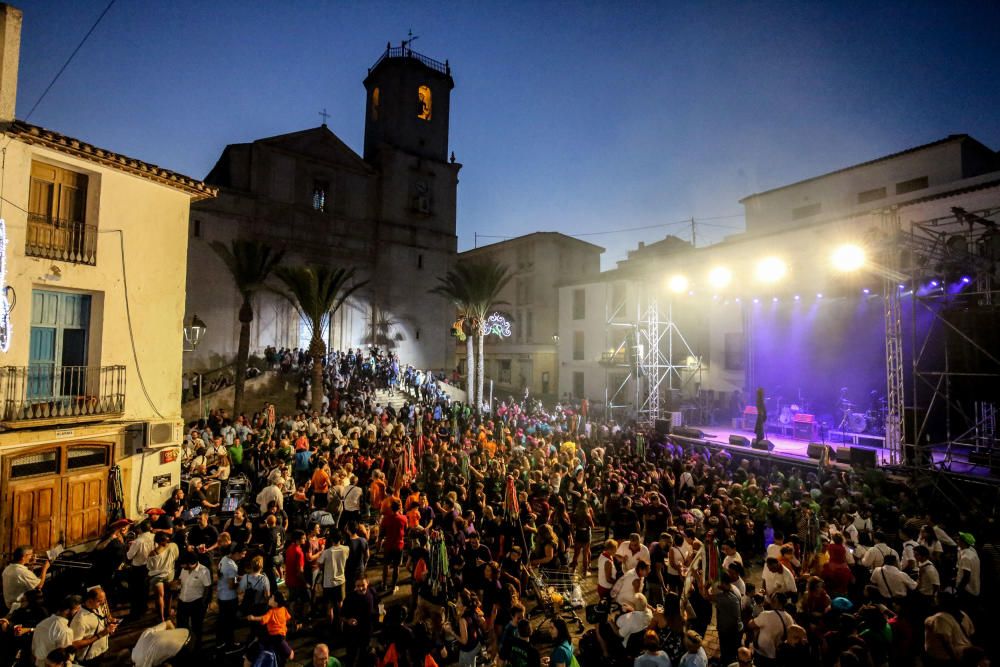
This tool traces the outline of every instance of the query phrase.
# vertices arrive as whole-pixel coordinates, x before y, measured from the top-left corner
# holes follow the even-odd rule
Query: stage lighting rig
[[[720,266],[714,268],[709,272],[708,277],[710,285],[716,288],[723,288],[728,287],[732,280],[732,274],[731,270],[725,267]]]
[[[776,283],[785,277],[787,273],[787,266],[783,260],[777,257],[771,256],[763,259],[758,262],[755,268],[755,276],[758,281],[764,283]]]
[[[866,255],[865,251],[861,246],[854,244],[843,244],[835,248],[831,256],[831,262],[835,270],[842,272],[851,272],[859,270],[865,266],[866,262]]]
[[[689,282],[686,276],[680,274],[676,274],[668,278],[667,285],[671,292],[678,294],[683,293],[688,290]]]

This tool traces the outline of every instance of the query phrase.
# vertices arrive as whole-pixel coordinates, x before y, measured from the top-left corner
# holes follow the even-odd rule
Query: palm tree
[[[240,414],[243,402],[250,343],[250,327],[254,316],[252,299],[255,294],[263,289],[270,274],[283,259],[284,251],[275,249],[258,240],[234,239],[229,246],[219,241],[210,242],[210,246],[227,266],[237,290],[243,299],[239,312],[240,330],[238,347],[235,364],[235,391],[233,409],[234,417]]]
[[[471,262],[466,265],[466,288],[468,293],[473,330],[478,340],[477,381],[476,406],[477,414],[481,414],[483,397],[484,371],[484,341],[486,334],[484,326],[491,310],[508,302],[499,300],[499,295],[513,276],[507,267],[493,259],[477,262]]]
[[[475,374],[474,331],[472,319],[471,301],[468,289],[470,282],[470,276],[467,264],[459,264],[447,272],[445,276],[438,277],[439,285],[432,289],[431,293],[442,296],[452,302],[456,309],[458,318],[453,329],[466,344],[466,397],[469,404],[475,405]]]
[[[354,268],[347,269],[322,266],[281,266],[274,272],[288,290],[282,294],[289,300],[309,326],[311,335],[309,351],[313,363],[312,372],[311,405],[314,412],[322,411],[323,395],[323,362],[326,355],[326,345],[322,335],[324,326],[354,292],[366,285],[368,281],[354,281]]]

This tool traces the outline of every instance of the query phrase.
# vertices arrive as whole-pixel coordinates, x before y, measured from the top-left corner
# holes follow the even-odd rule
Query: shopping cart
[[[576,624],[578,634],[584,631],[584,622],[577,611],[586,608],[579,576],[574,572],[557,569],[538,569],[528,568],[529,581],[536,594],[539,605],[534,613],[542,613],[546,616],[536,629],[535,633],[552,619],[559,617]]]

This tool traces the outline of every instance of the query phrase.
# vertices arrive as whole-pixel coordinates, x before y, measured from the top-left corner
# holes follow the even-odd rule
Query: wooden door
[[[64,512],[65,522],[65,545],[72,545],[100,538],[103,527],[103,518],[106,501],[107,469],[102,469],[98,472],[64,478],[64,488],[65,508]]]
[[[60,536],[56,534],[59,508],[60,479],[52,477],[42,480],[11,484],[10,491],[12,502],[12,529],[10,535],[10,549],[15,548],[20,545],[31,545],[40,553],[57,543]]]

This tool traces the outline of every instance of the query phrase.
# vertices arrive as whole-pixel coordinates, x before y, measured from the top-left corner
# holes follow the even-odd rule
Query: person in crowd
[[[34,564],[34,549],[29,545],[21,545],[14,550],[11,561],[3,570],[2,575],[3,600],[7,610],[12,609],[22,594],[33,589],[40,589],[44,586],[51,562],[47,557],[41,564],[40,575],[36,576],[30,566]]]
[[[89,588],[84,596],[80,609],[72,618],[70,625],[73,635],[73,647],[76,653],[76,661],[85,667],[98,664],[102,657],[109,649],[109,637],[117,630],[118,622],[110,613],[106,593],[101,587]]]
[[[107,636],[111,632],[107,627],[91,637],[76,640],[74,632],[70,625],[70,621],[80,613],[82,602],[81,596],[71,595],[60,600],[50,616],[39,623],[32,634],[31,651],[35,667],[45,667],[47,656],[54,650],[71,648],[76,649],[81,649]]]
[[[181,567],[177,611],[177,626],[190,630],[195,650],[200,650],[204,627],[204,620],[212,587],[212,573],[194,554],[188,553],[180,557],[179,562]]]

